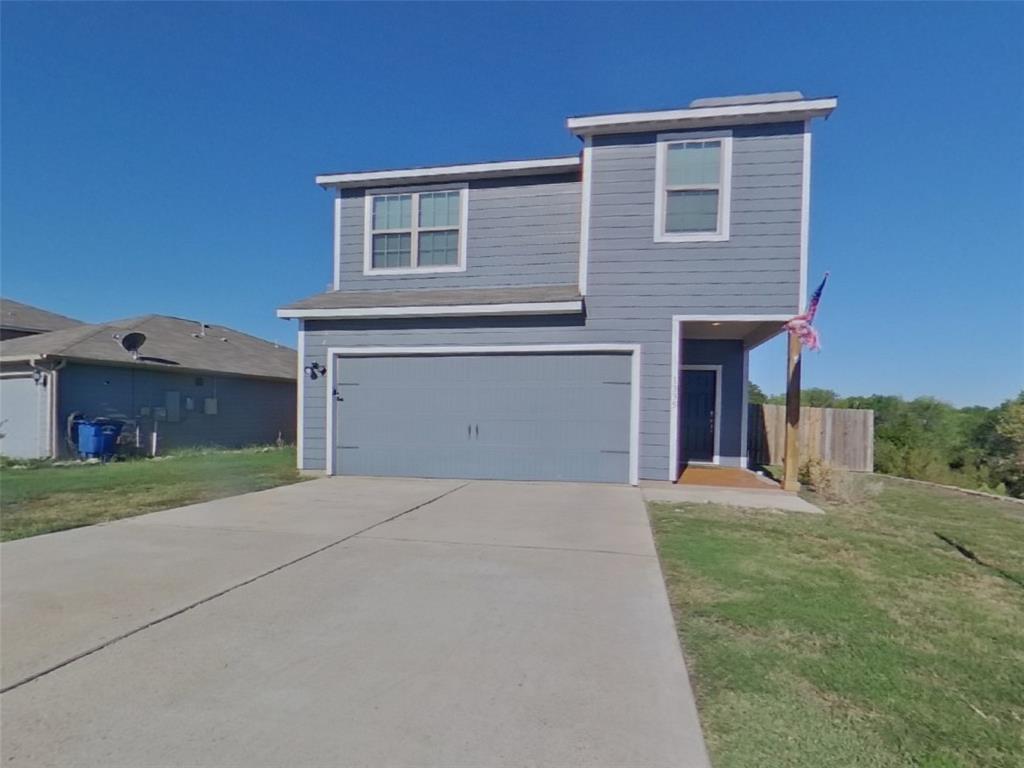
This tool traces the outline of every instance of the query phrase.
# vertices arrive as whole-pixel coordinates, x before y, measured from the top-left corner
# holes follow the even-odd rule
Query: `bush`
[[[803,463],[798,474],[799,481],[819,495],[830,501],[847,504],[859,502],[864,499],[866,490],[862,482],[851,472],[836,468],[816,458],[812,458]]]

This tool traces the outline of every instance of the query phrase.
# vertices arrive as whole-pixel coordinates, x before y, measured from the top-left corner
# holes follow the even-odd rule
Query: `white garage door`
[[[15,458],[42,458],[49,456],[49,421],[48,388],[35,382],[31,376],[0,377],[0,455]]]

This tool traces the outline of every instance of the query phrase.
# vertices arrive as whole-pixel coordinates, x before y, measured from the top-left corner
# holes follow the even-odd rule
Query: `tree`
[[[996,463],[1001,471],[1001,478],[1009,494],[1019,497],[1024,497],[1024,390],[1014,400],[1003,403],[999,408],[1000,412],[995,424],[995,431],[998,438],[993,449],[997,452]]]
[[[801,405],[813,407],[834,407],[839,399],[838,395],[834,390],[819,388],[809,388],[801,390]]]
[[[758,385],[752,382],[748,382],[748,403],[758,405],[767,403],[767,397]]]

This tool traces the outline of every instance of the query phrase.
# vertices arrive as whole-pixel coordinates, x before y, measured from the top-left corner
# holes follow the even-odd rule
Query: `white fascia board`
[[[730,322],[785,321],[792,319],[792,315],[788,314],[769,313],[767,314],[723,314],[719,315],[711,314],[673,315],[672,317],[673,321],[694,322]]]
[[[316,182],[320,186],[361,187],[382,182],[392,183],[425,179],[488,178],[507,176],[562,173],[577,170],[581,163],[578,155],[528,160],[494,162],[375,171],[317,175]]]
[[[730,124],[805,120],[817,117],[827,117],[837,106],[837,98],[829,98],[784,102],[681,109],[646,112],[623,113],[571,118],[567,119],[567,127],[574,134],[580,136],[617,132],[705,126],[713,124]]]
[[[281,318],[310,318],[317,319],[350,318],[415,317],[469,315],[475,316],[499,315],[569,314],[583,312],[582,300],[520,303],[429,306],[371,307],[359,308],[297,309],[279,309],[276,315]]]

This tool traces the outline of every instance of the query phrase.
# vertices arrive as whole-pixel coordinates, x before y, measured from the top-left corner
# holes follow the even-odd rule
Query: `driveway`
[[[639,489],[618,486],[356,478],[330,478],[2,545],[2,758],[4,766],[708,766],[707,759]]]

